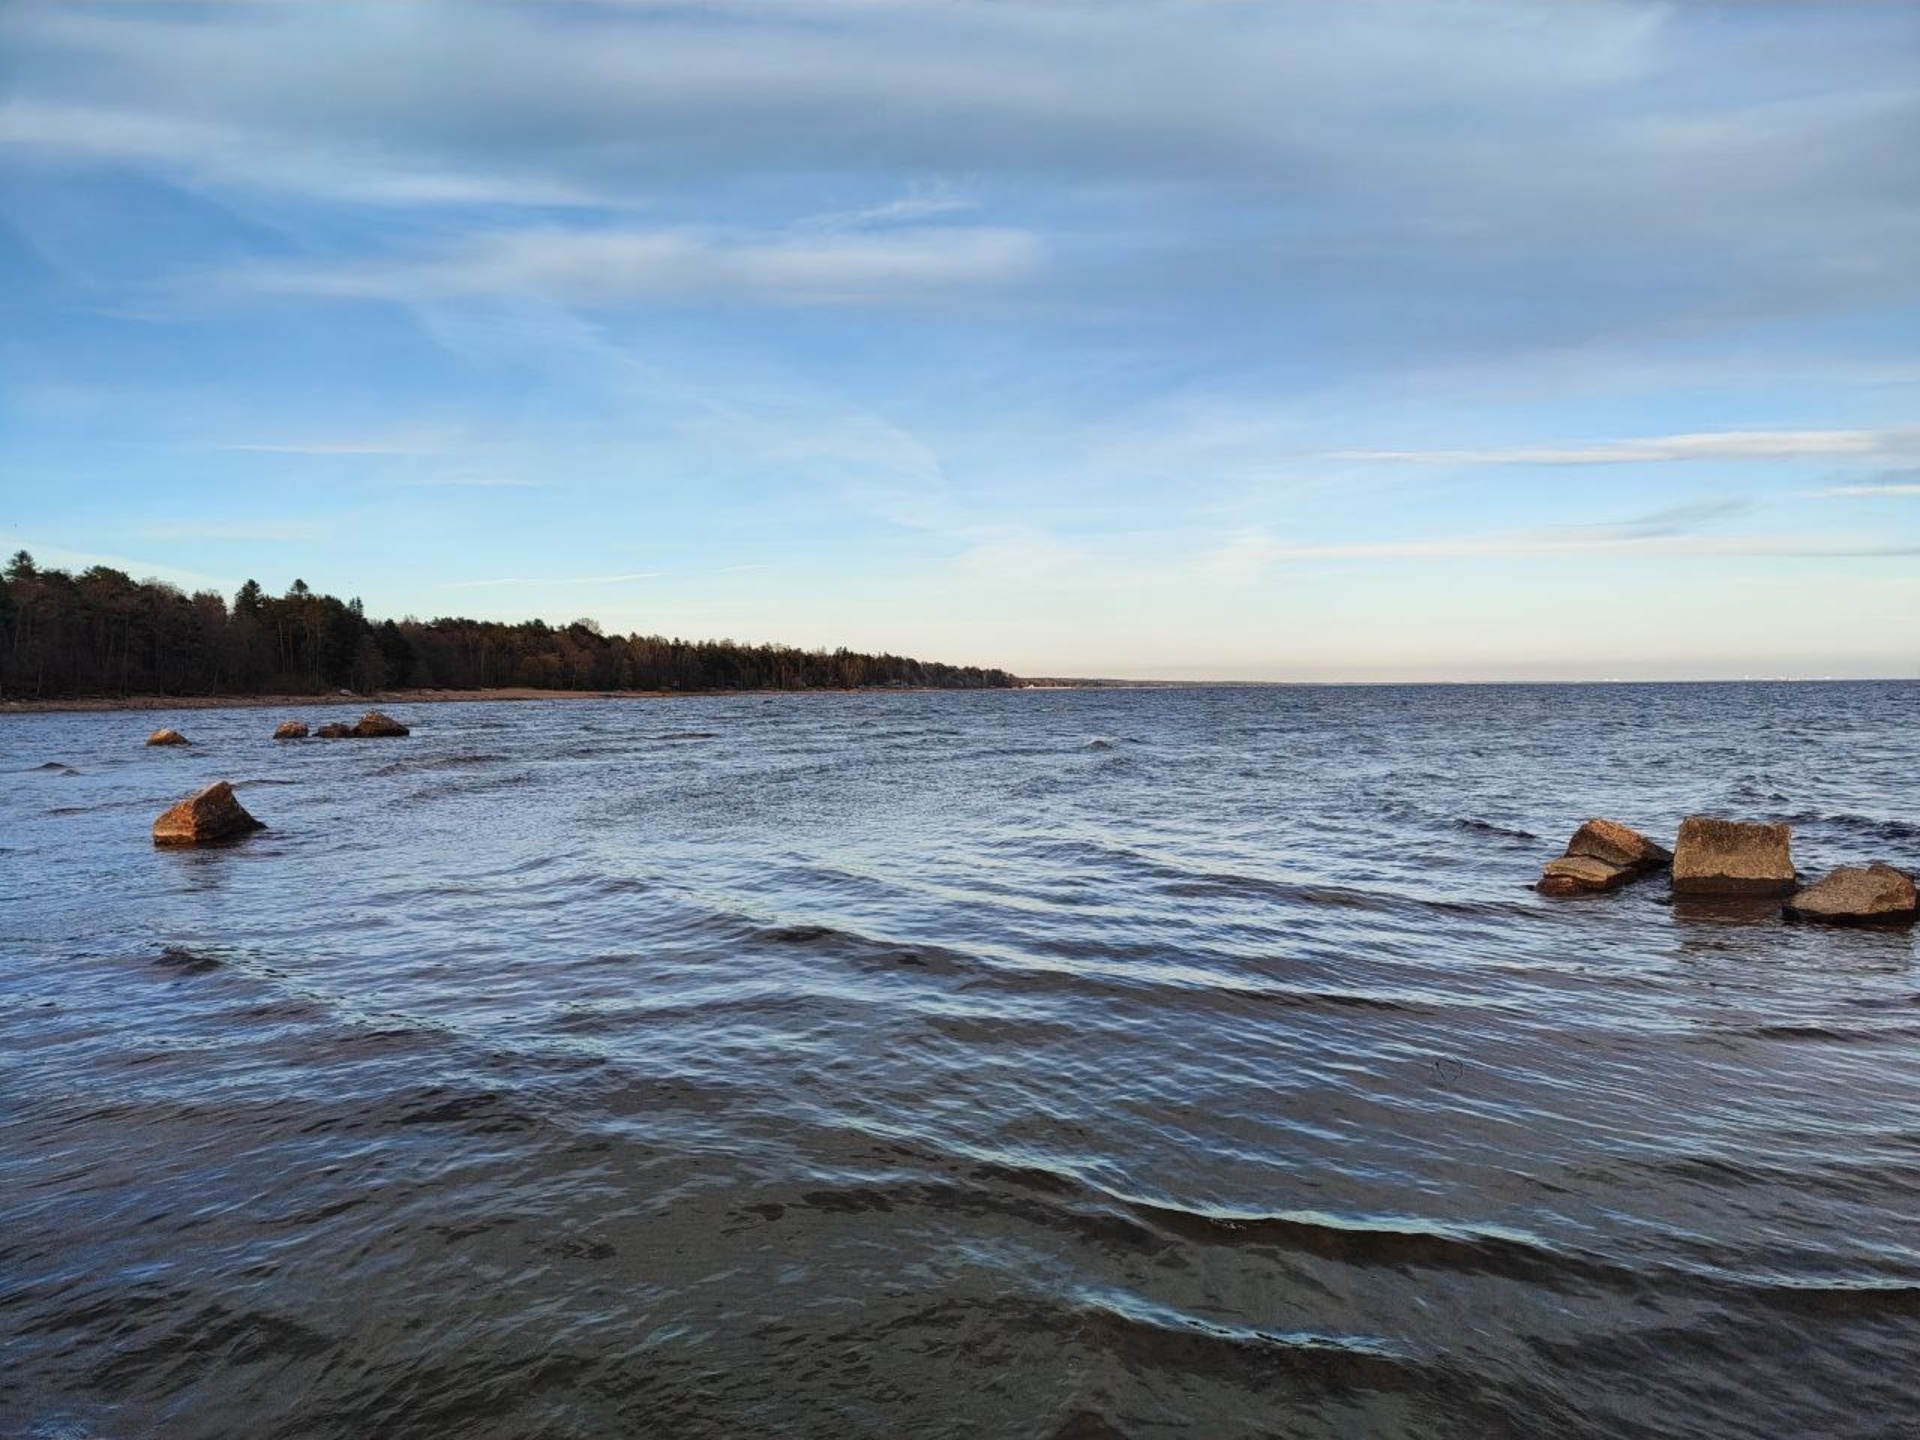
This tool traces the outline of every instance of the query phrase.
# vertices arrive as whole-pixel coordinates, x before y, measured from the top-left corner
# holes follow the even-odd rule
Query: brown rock
[[[1570,855],[1553,860],[1544,867],[1542,879],[1535,886],[1538,893],[1550,896],[1567,896],[1605,892],[1620,888],[1643,872],[1634,867],[1614,864],[1589,856]]]
[[[1566,896],[1612,891],[1671,862],[1671,853],[1630,828],[1615,821],[1597,818],[1585,822],[1574,834],[1563,857],[1548,863],[1535,889],[1543,895]]]
[[[379,710],[369,710],[352,729],[353,735],[363,738],[390,737],[403,737],[409,735],[409,728]]]
[[[273,732],[273,738],[277,740],[305,738],[309,735],[309,728],[304,722],[296,720],[288,720],[280,723]]]
[[[1576,832],[1566,848],[1566,855],[1591,857],[1615,866],[1630,867],[1643,871],[1664,867],[1672,862],[1672,853],[1634,830],[1617,822],[1601,818],[1589,819]]]
[[[1877,863],[1863,867],[1841,867],[1798,894],[1784,908],[1784,914],[1791,919],[1839,924],[1893,924],[1912,923],[1920,912],[1920,899],[1913,877],[1891,866]]]
[[[1790,855],[1791,830],[1787,825],[1738,822],[1703,816],[1690,816],[1681,823],[1672,864],[1673,890],[1678,895],[1788,895],[1796,889],[1797,877]]]
[[[240,804],[228,782],[221,781],[178,803],[162,814],[152,826],[153,844],[163,847],[213,844],[233,840],[265,827]]]
[[[145,743],[149,746],[183,746],[191,743],[182,733],[170,728],[162,728],[152,733]]]
[[[331,722],[320,726],[313,733],[318,738],[352,738],[355,733],[354,727],[338,722]]]

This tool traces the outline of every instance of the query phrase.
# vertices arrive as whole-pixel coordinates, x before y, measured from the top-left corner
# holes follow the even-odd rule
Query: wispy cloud
[[[390,482],[394,487],[402,489],[425,489],[517,490],[550,488],[548,482],[516,477],[474,475],[470,476],[443,476],[401,477]]]
[[[1888,558],[1920,556],[1920,544],[1881,543],[1851,539],[1802,539],[1778,536],[1733,536],[1725,537],[1654,535],[1645,536],[1575,535],[1559,532],[1507,532],[1456,537],[1377,542],[1309,544],[1276,547],[1270,557],[1277,561],[1483,558],[1625,553],[1673,556],[1737,556],[1771,558]]]
[[[1848,499],[1920,496],[1920,467],[1885,471],[1859,480],[1836,484],[1808,493],[1807,498],[1826,499]]]
[[[916,184],[908,193],[897,198],[857,209],[829,212],[807,217],[796,224],[795,230],[832,232],[919,223],[934,217],[980,209],[980,199],[947,182]]]
[[[445,255],[413,261],[261,266],[230,277],[248,289],[319,297],[417,299],[424,296],[532,295],[576,305],[715,298],[795,305],[881,304],[1006,285],[1036,273],[1045,258],[1036,238],[1017,229],[926,226],[882,232],[728,239],[689,231],[646,230],[594,231],[539,229],[481,235]]]
[[[1329,459],[1449,465],[1519,465],[1566,466],[1738,459],[1783,460],[1884,455],[1920,450],[1920,427],[1873,430],[1733,431],[1691,433],[1556,446],[1530,446],[1482,449],[1391,450],[1345,450],[1330,453]]]
[[[391,456],[422,456],[444,453],[453,443],[449,433],[422,430],[368,435],[342,435],[227,442],[214,446],[221,451],[332,457]]]
[[[514,587],[568,586],[582,586],[630,583],[659,578],[670,572],[655,571],[607,575],[568,577],[512,577],[446,582],[441,588],[457,590]]]
[[[15,99],[0,105],[0,150],[83,162],[137,166],[160,172],[191,188],[291,191],[317,199],[386,206],[499,206],[561,208],[607,205],[614,201],[573,184],[534,175],[508,175],[463,168],[411,166],[374,145],[294,139],[244,127],[164,116],[148,111],[99,106],[44,103]]]
[[[331,527],[313,521],[255,522],[234,522],[203,520],[187,520],[152,524],[140,527],[137,533],[143,538],[156,540],[237,541],[270,543],[315,540],[325,535]]]

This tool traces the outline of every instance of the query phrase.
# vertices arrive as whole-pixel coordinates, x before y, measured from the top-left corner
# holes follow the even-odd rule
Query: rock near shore
[[[173,847],[225,843],[266,827],[239,803],[229,782],[220,781],[171,807],[154,822],[152,833],[154,846]]]
[[[1791,829],[1784,823],[1748,823],[1703,816],[1689,816],[1681,823],[1672,864],[1673,890],[1676,895],[1783,896],[1794,893],[1798,878],[1790,855]]]
[[[1548,863],[1535,889],[1542,895],[1560,897],[1609,892],[1671,863],[1672,853],[1631,828],[1611,820],[1596,817],[1583,824],[1572,837],[1563,856]]]
[[[1783,909],[1789,919],[1834,924],[1910,924],[1920,915],[1920,897],[1913,877],[1889,865],[1879,864],[1841,867],[1799,893]]]
[[[358,738],[403,737],[410,735],[409,728],[381,711],[369,710],[352,728],[352,734]]]
[[[306,738],[309,734],[309,728],[304,722],[293,720],[288,720],[280,723],[273,732],[273,738],[277,740]]]
[[[152,733],[144,743],[149,746],[185,746],[191,743],[183,734],[171,728],[162,728]]]

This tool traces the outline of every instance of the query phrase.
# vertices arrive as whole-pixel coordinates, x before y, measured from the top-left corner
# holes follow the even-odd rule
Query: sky
[[[610,631],[881,649],[1038,675],[1293,680],[1673,678],[1920,675],[1920,5],[1837,0],[843,0],[10,0],[0,8],[0,550],[230,592],[245,578],[360,597],[373,616],[596,619]]]

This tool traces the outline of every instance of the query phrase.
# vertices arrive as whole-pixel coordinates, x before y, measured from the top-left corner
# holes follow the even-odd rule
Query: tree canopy
[[[999,688],[1014,683],[1005,671],[928,662],[890,655],[607,633],[588,618],[557,628],[537,619],[515,623],[448,617],[369,620],[360,601],[318,593],[296,579],[283,596],[272,597],[250,578],[229,601],[215,591],[184,592],[176,586],[98,565],[76,574],[41,567],[24,550],[11,557],[0,580],[0,699],[33,699],[126,695],[219,696],[419,687],[460,690],[515,687],[563,690],[706,690],[900,687]]]

